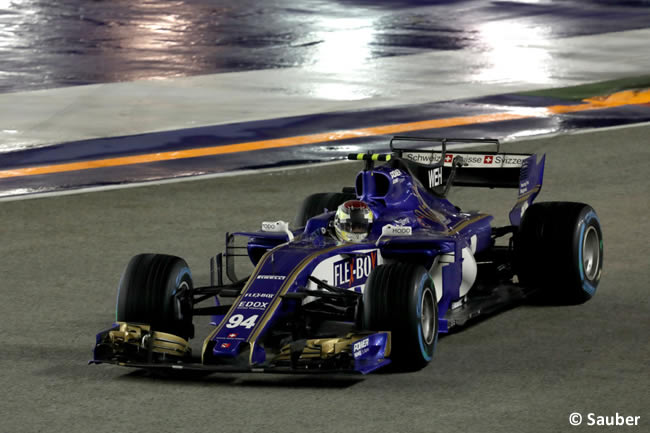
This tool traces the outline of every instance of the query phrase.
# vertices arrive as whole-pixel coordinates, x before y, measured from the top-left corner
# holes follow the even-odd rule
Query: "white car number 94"
[[[240,314],[236,314],[229,318],[226,328],[231,328],[244,327],[247,329],[254,327],[259,315],[255,315],[251,316],[244,320],[244,315]]]

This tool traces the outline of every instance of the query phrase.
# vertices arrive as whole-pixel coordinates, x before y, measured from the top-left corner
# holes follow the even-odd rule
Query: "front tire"
[[[438,312],[433,281],[425,268],[420,265],[398,263],[378,266],[371,274],[366,284],[363,296],[363,327],[368,330],[381,331],[391,331],[392,338],[391,342],[392,348],[390,358],[397,369],[403,371],[414,371],[425,367],[433,357],[438,335]]]
[[[147,324],[152,326],[152,330],[174,334],[187,340],[195,335],[192,322],[192,297],[193,283],[189,267],[183,259],[173,256],[158,254],[140,254],[132,258],[128,264],[121,278],[118,290],[116,320],[122,322]]]
[[[603,246],[600,222],[593,208],[585,204],[568,202],[545,202],[534,204],[527,209],[522,219],[515,245],[516,257],[516,271],[522,285],[540,290],[539,295],[543,301],[556,304],[582,304],[594,296],[601,277],[603,262]]]

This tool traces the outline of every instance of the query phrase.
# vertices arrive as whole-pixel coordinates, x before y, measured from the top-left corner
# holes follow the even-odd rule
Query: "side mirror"
[[[404,226],[394,225],[389,224],[382,227],[382,232],[381,236],[412,236],[412,227],[408,226]]]
[[[287,236],[290,243],[294,238],[293,233],[289,229],[289,223],[282,221],[278,221],[274,222],[262,222],[261,230],[264,232],[268,232],[285,233]]]
[[[404,226],[388,224],[382,227],[382,233],[377,240],[375,245],[378,246],[381,239],[386,236],[412,236],[412,227],[408,226]]]

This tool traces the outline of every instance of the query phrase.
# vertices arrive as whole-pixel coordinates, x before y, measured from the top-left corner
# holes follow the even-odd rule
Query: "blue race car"
[[[467,321],[531,299],[552,304],[579,304],[593,297],[600,280],[603,260],[602,232],[596,212],[587,204],[563,202],[532,203],[541,190],[545,158],[534,155],[500,153],[498,140],[393,137],[388,154],[351,154],[347,158],[364,162],[354,186],[337,193],[319,193],[306,197],[292,230],[285,221],[263,222],[260,231],[226,234],[226,250],[211,259],[211,285],[195,288],[189,267],[182,258],[159,254],[142,254],[132,258],[120,279],[115,324],[97,335],[93,362],[151,369],[183,369],[209,371],[338,372],[368,373],[390,364],[399,371],[413,371],[425,367],[433,357],[439,333],[445,333]],[[463,211],[445,199],[451,186],[515,188],[518,194],[509,215],[510,226],[493,227],[490,214]],[[194,337],[194,317],[209,316],[213,327],[197,355],[192,353],[190,339]],[[448,146],[469,143],[497,146],[495,151],[450,151]],[[246,255],[254,267],[250,275],[240,279],[235,259]],[[212,306],[198,306],[213,298]],[[224,284],[224,273],[231,282]]]

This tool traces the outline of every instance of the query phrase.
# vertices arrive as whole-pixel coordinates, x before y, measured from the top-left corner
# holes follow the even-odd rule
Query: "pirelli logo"
[[[256,278],[262,280],[273,280],[280,281],[285,280],[286,276],[278,275],[260,275]]]

